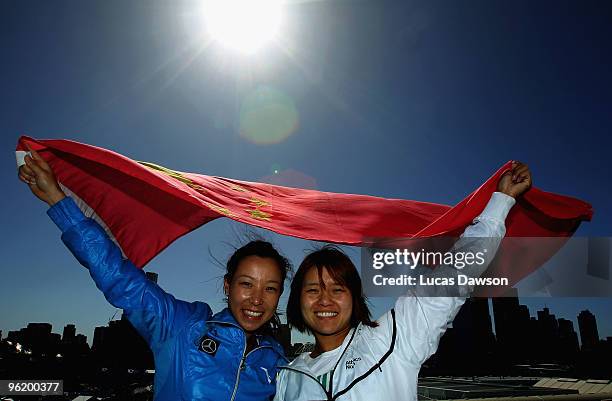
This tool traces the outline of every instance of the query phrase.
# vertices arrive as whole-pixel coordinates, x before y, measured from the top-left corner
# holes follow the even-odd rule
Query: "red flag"
[[[271,230],[281,234],[307,239],[361,246],[372,245],[375,238],[418,238],[459,235],[482,210],[495,190],[500,176],[510,168],[511,162],[506,163],[482,185],[454,207],[439,204],[292,188],[175,171],[150,163],[138,162],[106,149],[66,140],[37,140],[24,136],[18,140],[17,157],[22,159],[28,146],[37,151],[51,166],[61,184],[80,200],[82,208],[91,208],[133,263],[142,267],[177,238],[218,217],[228,217],[237,221]],[[507,237],[565,237],[571,235],[582,221],[592,219],[592,207],[580,200],[531,188],[512,209],[507,219]]]

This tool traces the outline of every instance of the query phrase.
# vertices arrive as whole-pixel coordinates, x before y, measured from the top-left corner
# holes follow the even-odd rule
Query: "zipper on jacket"
[[[265,348],[272,348],[271,346],[265,345],[256,347],[251,350],[245,354],[247,347],[247,342],[245,336],[245,345],[243,351],[242,357],[238,368],[236,376],[236,380],[232,395],[230,401],[234,401],[236,396],[242,370],[244,370],[246,363],[246,358],[252,353],[257,350]]]
[[[240,376],[246,357],[245,352],[246,354],[247,344],[246,337],[245,335],[244,346],[243,351],[239,366],[237,370],[236,377],[235,385],[233,391],[230,401],[234,401],[235,399],[239,383],[240,377]]]
[[[333,379],[335,371],[338,366],[340,362],[343,358],[351,344],[357,332],[360,328],[359,326],[355,328],[354,329],[348,342],[342,353],[331,371],[330,376],[330,380],[329,394],[333,396]]]
[[[257,346],[247,353],[246,354],[247,344],[246,334],[240,326],[234,323],[230,322],[210,320],[205,323],[213,323],[233,326],[238,328],[242,330],[244,335],[244,344],[243,351],[239,366],[237,370],[235,383],[234,387],[230,401],[234,401],[236,396],[239,383],[241,371],[244,369],[245,365],[246,358],[253,352],[257,350],[265,348],[269,348],[274,349],[274,347],[267,345]]]
[[[393,326],[392,331],[391,343],[386,353],[381,357],[377,363],[373,365],[370,369],[360,376],[356,378],[343,389],[334,394],[332,393],[333,389],[332,385],[333,375],[330,375],[330,391],[328,391],[315,377],[308,373],[299,369],[293,368],[289,366],[282,366],[278,369],[283,369],[302,374],[314,380],[321,388],[326,395],[328,401],[334,401],[348,392],[358,383],[366,378],[374,371],[378,369],[382,372],[381,366],[385,361],[393,352],[395,350],[395,346],[397,333],[395,310],[391,308],[390,312],[392,317]],[[359,325],[355,330],[342,354],[332,372],[334,372],[339,363],[352,341],[355,334],[360,327]]]
[[[359,326],[353,329],[353,331],[349,340],[342,353],[338,359],[334,367],[330,372],[331,372],[329,380],[329,390],[325,388],[325,387],[317,378],[310,374],[304,371],[287,366],[282,366],[278,369],[284,369],[295,372],[300,373],[314,380],[322,389],[326,396],[327,400],[333,400],[333,378],[334,372],[351,344],[359,328]]]

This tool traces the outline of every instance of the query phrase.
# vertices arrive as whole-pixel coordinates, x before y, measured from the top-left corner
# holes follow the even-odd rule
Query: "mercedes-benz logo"
[[[200,350],[208,354],[213,355],[217,352],[218,346],[217,342],[213,339],[209,337],[204,337],[201,341],[200,346]]]

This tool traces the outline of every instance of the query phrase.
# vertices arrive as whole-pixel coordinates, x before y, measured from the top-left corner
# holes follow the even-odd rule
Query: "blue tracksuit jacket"
[[[62,231],[62,239],[81,264],[87,268],[98,287],[113,306],[124,309],[129,320],[148,343],[154,354],[156,370],[154,388],[156,401],[198,400],[231,401],[269,400],[275,395],[276,367],[286,362],[280,344],[268,336],[257,336],[258,346],[246,355],[246,335],[227,308],[214,315],[208,305],[202,302],[187,302],[178,300],[164,291],[155,283],[147,279],[143,271],[135,267],[130,261],[123,258],[120,250],[96,221],[85,217],[71,198],[67,197],[49,209],[48,214]]]

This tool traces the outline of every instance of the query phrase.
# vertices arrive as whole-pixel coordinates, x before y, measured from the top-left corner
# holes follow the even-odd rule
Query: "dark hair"
[[[304,320],[301,311],[301,296],[303,283],[305,275],[312,267],[316,267],[321,285],[325,286],[322,280],[322,269],[325,268],[334,281],[348,288],[352,297],[352,310],[350,322],[351,327],[355,327],[360,323],[375,328],[379,324],[371,320],[371,313],[367,304],[367,298],[363,293],[360,276],[355,266],[349,257],[337,247],[331,245],[327,245],[321,249],[307,255],[300,265],[291,283],[291,289],[287,305],[287,320],[290,325],[301,332],[311,332]]]
[[[270,258],[275,261],[281,274],[281,281],[280,292],[282,295],[285,280],[288,273],[292,270],[292,266],[289,260],[278,252],[270,242],[259,240],[254,240],[235,250],[235,251],[228,260],[226,266],[226,272],[224,276],[224,280],[231,283],[239,265],[244,259],[250,256],[257,256],[263,258]],[[280,325],[280,320],[276,311],[271,320],[258,329],[259,333],[264,334],[275,335]]]

